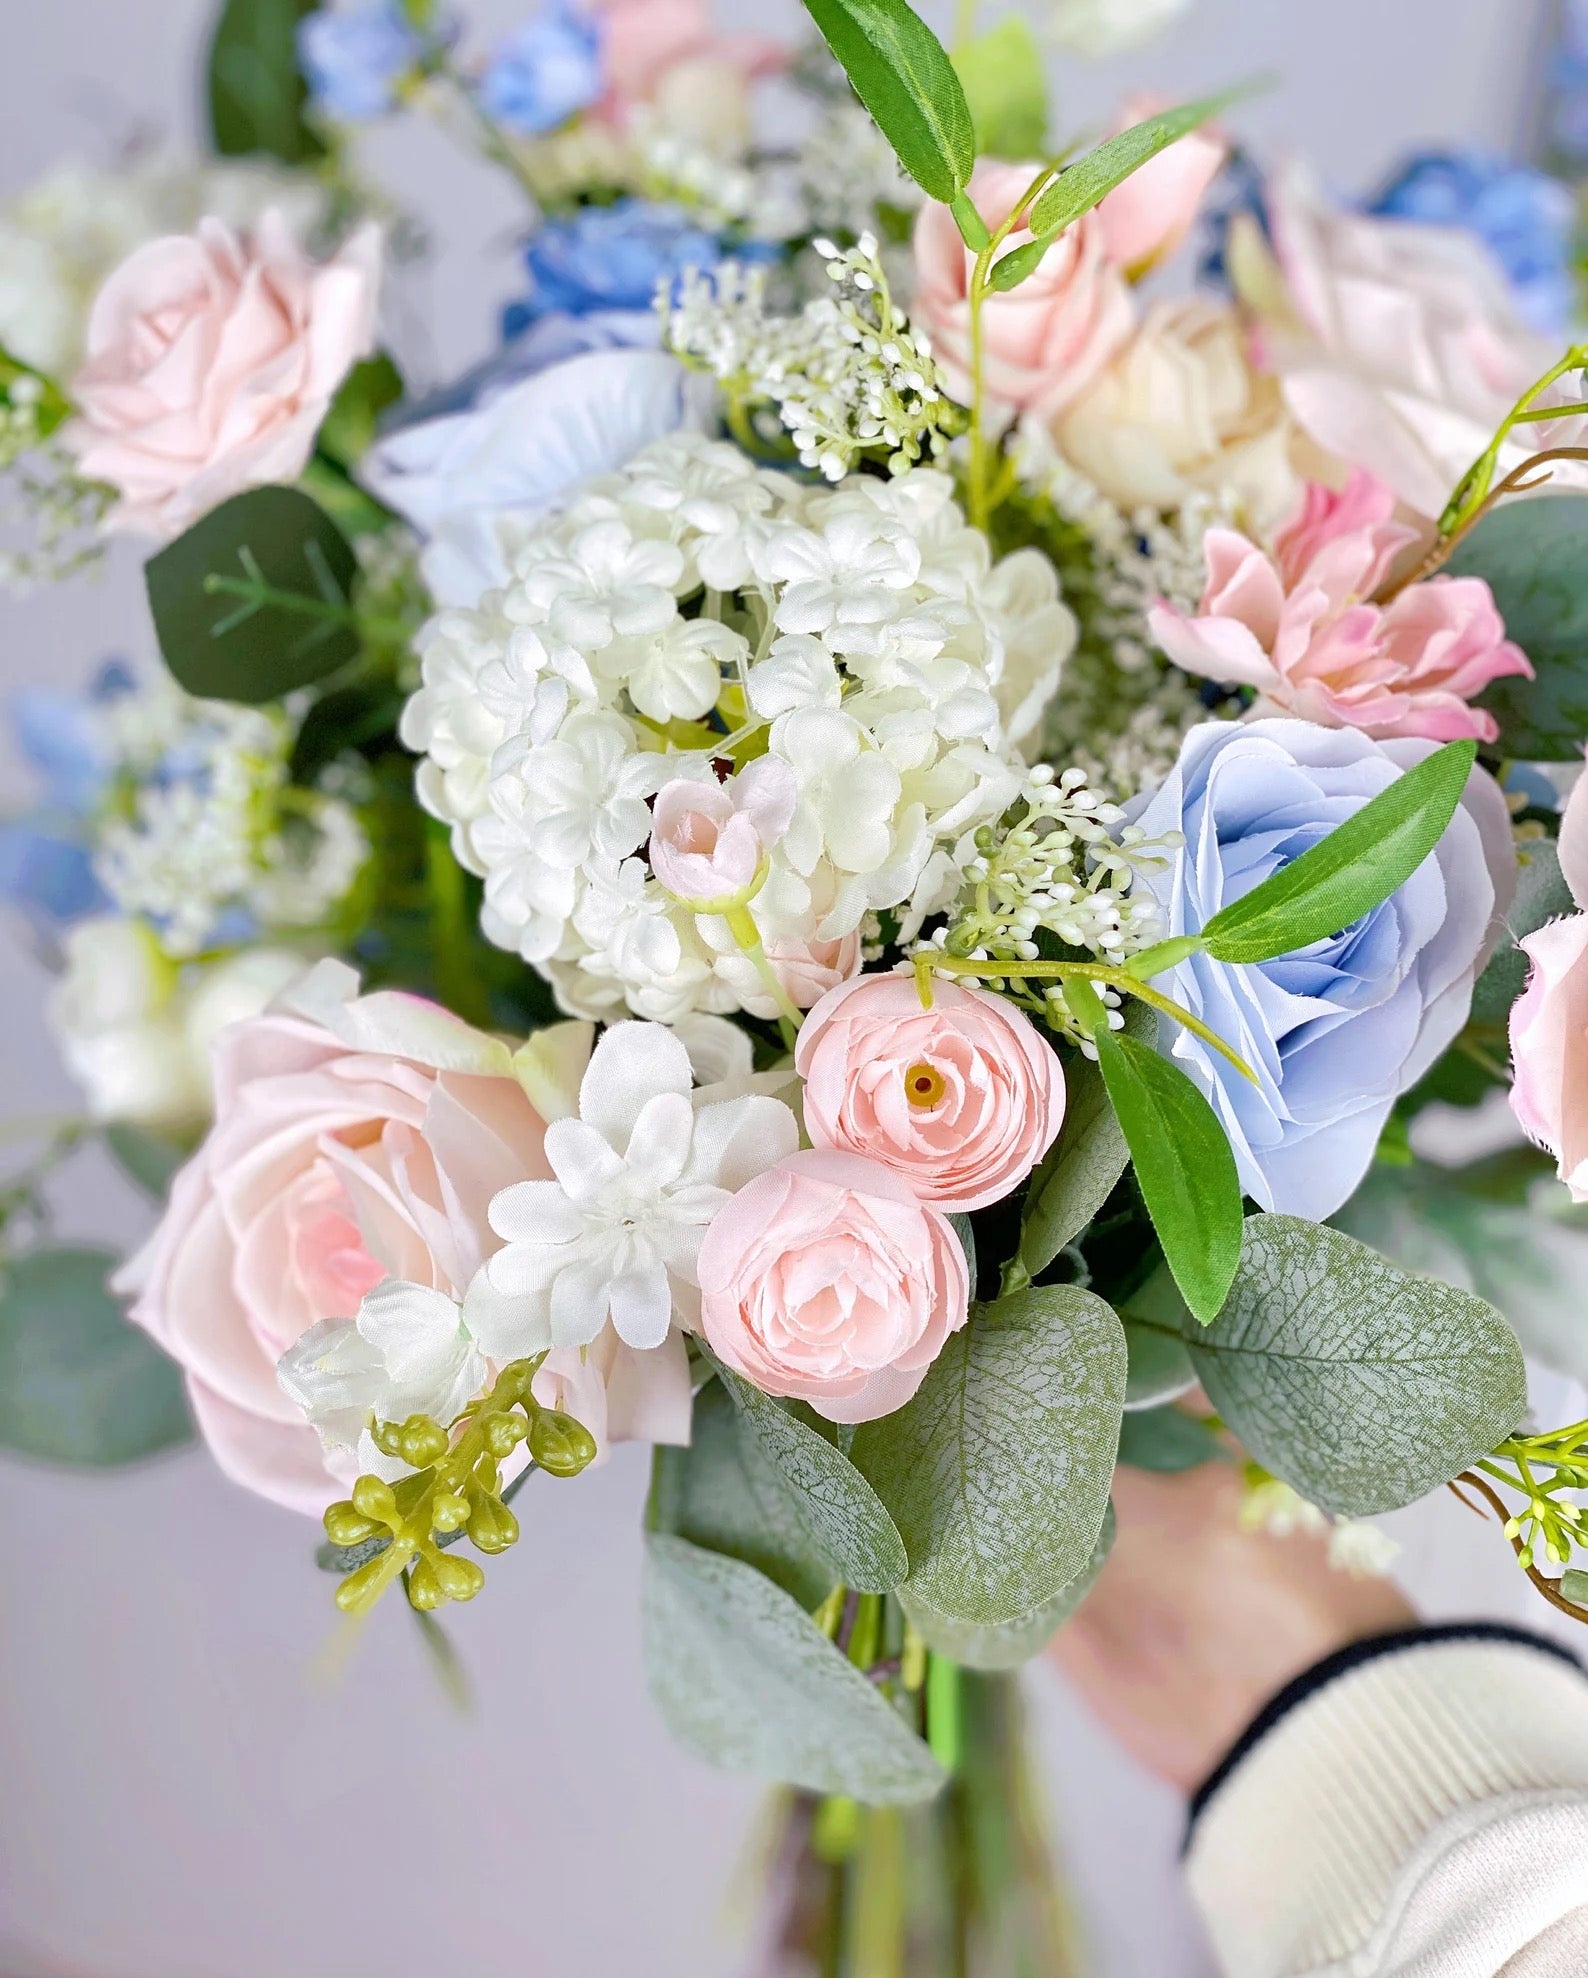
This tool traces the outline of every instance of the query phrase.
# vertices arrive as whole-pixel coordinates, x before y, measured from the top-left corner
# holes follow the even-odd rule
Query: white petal
[[[403,1386],[422,1385],[450,1378],[460,1351],[460,1314],[456,1301],[431,1287],[392,1278],[364,1295],[356,1322],[359,1333],[378,1352],[393,1383]]]
[[[606,1031],[597,1043],[580,1088],[580,1117],[620,1151],[626,1148],[632,1128],[647,1100],[660,1093],[671,1092],[688,1095],[692,1083],[688,1055],[682,1043],[660,1024],[624,1022]]]
[[[491,1284],[487,1269],[482,1268],[469,1287],[462,1308],[462,1321],[489,1359],[500,1365],[547,1350],[552,1343],[545,1300],[507,1295]]]
[[[672,1314],[672,1296],[666,1271],[659,1261],[648,1265],[642,1264],[612,1279],[608,1287],[608,1298],[613,1326],[620,1339],[633,1348],[644,1350],[660,1347],[668,1335]]]
[[[584,1229],[584,1217],[556,1181],[524,1181],[500,1190],[492,1199],[488,1213],[491,1228],[507,1242],[542,1245],[574,1242]]]
[[[733,1192],[798,1149],[799,1129],[793,1110],[779,1100],[764,1096],[750,1095],[704,1106],[697,1115],[687,1179],[692,1183],[713,1185]]]

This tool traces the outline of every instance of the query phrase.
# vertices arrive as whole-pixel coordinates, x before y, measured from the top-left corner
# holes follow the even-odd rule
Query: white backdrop
[[[315,1654],[330,1633],[329,1583],[311,1568],[313,1528],[226,1485],[196,1451],[108,1480],[0,1463],[0,1973],[11,1978],[414,1978],[442,1969],[479,1978],[546,1978],[572,1970],[602,1978],[723,1978],[742,1969],[723,1901],[758,1802],[755,1788],[717,1775],[671,1748],[644,1699],[635,1611],[643,1461],[622,1458],[576,1485],[540,1484],[523,1503],[524,1543],[493,1569],[486,1597],[452,1623],[479,1692],[475,1714],[461,1719],[441,1700],[403,1613],[384,1610],[340,1683],[316,1677]],[[1183,94],[1272,68],[1284,86],[1239,119],[1256,145],[1304,149],[1343,187],[1366,186],[1408,142],[1505,141],[1519,101],[1535,11],[1531,0],[1200,0],[1187,22],[1145,54],[1057,79],[1065,122],[1100,121],[1127,87]],[[0,74],[0,198],[16,192],[64,151],[101,155],[134,127],[189,132],[207,0],[37,0],[10,9]],[[1089,1930],[1088,1978],[1205,1978],[1209,1968],[1175,1877],[1179,1808],[1100,1738],[1045,1671],[1032,1678],[1058,1827]],[[376,134],[368,159],[425,218],[442,251],[403,311],[434,323],[434,342],[406,353],[439,373],[486,348],[496,303],[513,290],[511,197],[436,134],[407,127]],[[0,685],[78,683],[107,652],[149,660],[136,561],[121,559],[99,580],[4,606]],[[1396,1521],[1416,1549],[1408,1581],[1435,1612],[1531,1613],[1499,1537],[1442,1499]],[[38,1013],[44,978],[9,937],[0,942],[0,1111],[23,1116],[72,1106]],[[95,1158],[85,1155],[62,1177],[61,1229],[70,1236],[122,1242],[137,1232],[144,1210]],[[735,26],[788,25],[795,11],[772,0],[720,0]],[[472,21],[502,27],[523,10],[511,0],[458,0]]]

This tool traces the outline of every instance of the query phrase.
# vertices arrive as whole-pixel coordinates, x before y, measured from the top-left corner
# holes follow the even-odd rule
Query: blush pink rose
[[[680,69],[689,68],[747,80],[786,68],[790,51],[771,37],[717,34],[708,0],[601,0],[598,9],[602,71],[609,91],[602,111],[615,121],[626,121],[635,107],[665,96]]]
[[[1065,1084],[1059,1059],[1023,1013],[995,994],[973,987],[935,983],[932,1008],[923,1009],[913,976],[869,974],[832,991],[811,1012],[799,1035],[795,1063],[804,1083],[804,1113],[808,1135],[816,1145],[876,1161],[904,1180],[919,1198],[947,1212],[971,1212],[1001,1200],[1025,1179],[1057,1137],[1065,1110]]]
[[[1510,1034],[1514,1073],[1510,1106],[1527,1133],[1556,1156],[1560,1175],[1577,1202],[1588,1202],[1588,780],[1587,776],[1575,787],[1563,818],[1559,843],[1561,866],[1580,912],[1548,924],[1520,941],[1533,966],[1527,987],[1512,1009]]]
[[[726,783],[678,778],[664,785],[655,800],[649,854],[655,877],[676,898],[706,907],[747,900],[763,870],[767,855],[791,822],[799,793],[792,770],[782,760],[767,755],[753,762]]]
[[[984,376],[989,395],[1006,408],[1050,416],[1064,407],[1090,383],[1131,334],[1135,315],[1123,277],[1109,253],[1102,221],[1094,211],[1072,225],[1049,250],[1037,271],[1008,293],[990,295],[983,306]],[[969,287],[974,261],[947,206],[928,201],[916,222],[913,245],[916,279],[911,318],[928,333],[952,392],[968,404],[971,388]],[[996,229],[1034,179],[1037,166],[983,161],[974,171],[967,190],[983,220]],[[1031,240],[1030,230],[1022,226],[1009,234],[1007,252]]]
[[[1406,587],[1381,606],[1372,599],[1400,554],[1419,538],[1393,520],[1395,496],[1389,487],[1359,470],[1342,494],[1311,486],[1296,517],[1277,535],[1272,554],[1232,529],[1210,529],[1204,543],[1209,579],[1197,612],[1190,617],[1162,602],[1148,616],[1154,636],[1175,664],[1218,681],[1255,687],[1261,695],[1253,714],[1289,713],[1328,727],[1354,727],[1377,739],[1496,739],[1495,717],[1469,703],[1497,678],[1533,673],[1526,655],[1509,640],[1489,586],[1482,579],[1439,577]]]
[[[363,1295],[390,1276],[461,1298],[489,1253],[499,1246],[486,1213],[493,1195],[511,1183],[551,1177],[543,1150],[545,1115],[563,1111],[589,1048],[589,1027],[571,1024],[542,1033],[521,1054],[422,999],[390,992],[356,996],[357,978],[343,964],[327,961],[292,986],[264,1015],[227,1028],[215,1046],[216,1125],[174,1183],[164,1218],[145,1249],[124,1268],[117,1288],[136,1294],[131,1314],[185,1370],[194,1415],[220,1466],[231,1478],[286,1506],[317,1514],[352,1481],[328,1469],[317,1435],[277,1383],[278,1360],[308,1329],[325,1320],[353,1320]],[[645,1413],[644,1381],[628,1366],[610,1371],[622,1390],[608,1398],[613,1438],[627,1433],[623,1410]],[[645,1373],[664,1383],[675,1373],[653,1354]],[[687,1424],[687,1375],[679,1394]]]
[[[1203,200],[1229,155],[1229,142],[1216,132],[1198,130],[1175,142],[1134,173],[1102,201],[1097,209],[1109,258],[1134,276],[1145,272],[1172,254],[1189,234]],[[1148,119],[1171,106],[1168,98],[1142,94],[1127,100],[1118,129],[1123,130]]]
[[[93,304],[86,335],[87,360],[71,388],[81,414],[66,431],[85,478],[110,484],[121,497],[111,526],[171,536],[228,497],[250,486],[294,479],[304,466],[334,393],[353,364],[372,349],[380,251],[379,229],[367,224],[326,264],[311,263],[277,211],[271,210],[247,240],[216,219],[204,219],[194,235],[159,238],[140,247],[111,274]]]
[[[800,1398],[830,1420],[854,1424],[893,1413],[914,1395],[950,1334],[967,1322],[970,1288],[965,1253],[944,1214],[918,1201],[906,1183],[875,1162],[821,1150],[793,1153],[738,1191],[710,1224],[698,1260],[702,1330],[717,1357],[769,1394]]]

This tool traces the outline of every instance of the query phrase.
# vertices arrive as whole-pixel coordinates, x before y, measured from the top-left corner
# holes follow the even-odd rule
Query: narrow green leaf
[[[1526,1379],[1521,1347],[1500,1313],[1472,1294],[1407,1272],[1336,1230],[1282,1215],[1255,1215],[1248,1221],[1241,1265],[1225,1310],[1208,1330],[1186,1327],[1191,1360],[1215,1410],[1259,1462],[1327,1512],[1370,1517],[1409,1504],[1453,1478],[1512,1434],[1527,1405]]]
[[[902,0],[805,0],[806,7],[856,92],[908,172],[932,199],[949,204],[968,182],[975,164],[975,131],[964,91],[945,49],[927,24]]]
[[[1021,14],[1010,14],[957,50],[953,60],[969,105],[979,154],[1015,161],[1042,157],[1045,150],[1049,111],[1045,61],[1029,22]]]
[[[1295,951],[1341,932],[1396,892],[1439,844],[1461,799],[1477,752],[1473,741],[1447,743],[1410,769],[1321,841],[1212,917],[1202,930],[1206,951],[1220,961],[1253,964]]]
[[[207,90],[210,128],[214,149],[224,157],[261,153],[295,166],[310,163],[326,155],[326,145],[305,119],[308,91],[297,62],[296,34],[299,21],[316,10],[322,0],[224,0],[210,43]]]
[[[950,1338],[917,1395],[899,1412],[859,1427],[851,1453],[902,1533],[910,1563],[907,1597],[947,1618],[996,1628],[1045,1607],[1085,1569],[1101,1530],[1114,1463],[1125,1382],[1125,1349],[1118,1318],[1103,1301],[1074,1285],[1029,1290],[974,1310],[967,1326]]]
[[[1053,242],[1055,236],[1046,236],[1025,243],[1000,256],[992,265],[988,277],[988,285],[993,291],[1006,292],[1018,286],[1036,271]]]
[[[750,1566],[665,1533],[647,1534],[643,1603],[649,1692],[675,1738],[717,1767],[828,1794],[845,1794],[871,1804],[910,1804],[932,1799],[946,1779],[927,1747],[878,1689],[827,1639],[795,1601]]]
[[[1036,1657],[1079,1606],[1095,1582],[1111,1550],[1115,1535],[1115,1516],[1110,1503],[1093,1554],[1080,1574],[1047,1602],[1032,1613],[996,1626],[983,1626],[941,1615],[907,1591],[901,1597],[908,1616],[931,1650],[965,1667],[993,1673],[1015,1669]]]
[[[1240,1259],[1242,1234],[1242,1196],[1234,1156],[1223,1128],[1207,1099],[1173,1061],[1138,1039],[1102,1030],[1094,1036],[1102,1075],[1125,1137],[1142,1194],[1175,1281],[1193,1314],[1206,1324],[1223,1306]]]
[[[1250,84],[1179,106],[1146,120],[1109,139],[1071,165],[1036,201],[1029,219],[1030,230],[1038,238],[1055,235],[1094,208],[1130,176],[1163,151],[1263,84]]]
[[[1019,1259],[1028,1281],[1036,1278],[1094,1219],[1128,1166],[1128,1149],[1098,1066],[1077,1052],[1065,1065],[1066,1105],[1059,1138],[1033,1176],[1026,1195]]]
[[[1123,1418],[1118,1461],[1124,1465],[1161,1474],[1179,1474],[1224,1457],[1226,1451],[1216,1435],[1208,1426],[1181,1408],[1168,1404],[1153,1409],[1130,1411]]]
[[[123,1172],[146,1193],[157,1200],[163,1200],[175,1174],[188,1157],[189,1149],[153,1131],[118,1122],[106,1127],[103,1138],[107,1149]]]
[[[380,413],[403,397],[403,380],[393,360],[383,351],[354,365],[338,389],[317,437],[317,447],[348,472],[356,468],[375,438]]]

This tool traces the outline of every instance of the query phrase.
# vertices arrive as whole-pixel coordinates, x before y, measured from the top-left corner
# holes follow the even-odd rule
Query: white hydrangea
[[[745,975],[725,926],[694,916],[659,889],[645,861],[650,799],[665,782],[770,751],[792,768],[800,800],[751,910],[769,953],[794,959],[853,936],[870,914],[895,913],[908,935],[955,897],[979,828],[997,821],[1023,784],[1021,746],[1033,738],[1076,634],[1051,566],[1034,550],[995,563],[984,537],[964,523],[948,476],[922,468],[891,481],[858,475],[831,492],[757,467],[735,448],[681,433],[659,441],[522,538],[511,583],[473,610],[441,612],[421,634],[422,684],[404,711],[402,737],[420,756],[420,801],[451,826],[456,856],[485,881],[484,931],[547,974],[565,1007],[582,1016],[633,1013],[659,1022],[743,1007]]]

